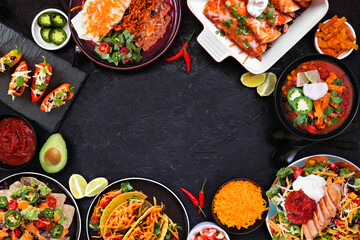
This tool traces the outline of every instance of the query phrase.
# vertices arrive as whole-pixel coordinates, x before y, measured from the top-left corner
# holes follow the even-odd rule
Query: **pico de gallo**
[[[301,239],[313,239],[318,240],[335,239],[358,240],[360,235],[360,173],[354,165],[344,161],[333,163],[323,156],[316,156],[308,159],[303,167],[289,167],[280,169],[276,175],[277,177],[273,185],[266,193],[272,203],[276,206],[277,212],[268,222],[272,233],[272,240]],[[303,180],[309,177],[312,179],[320,178],[324,183],[324,187],[319,188],[313,185],[313,181],[308,182],[310,188],[316,189],[315,195],[311,195],[309,193],[305,194],[303,189],[297,190],[296,185],[296,181]],[[316,194],[320,194],[323,189],[323,194],[316,199]],[[335,188],[336,191],[330,191],[333,185]],[[303,184],[302,188],[307,188]]]
[[[334,130],[340,126],[348,116],[352,106],[353,96],[353,92],[351,84],[344,71],[334,64],[324,61],[316,60],[307,62],[301,64],[288,75],[282,88],[281,99],[281,103],[284,114],[293,126],[302,131],[312,134],[325,134]]]
[[[41,240],[52,239],[62,239],[69,238],[69,232],[68,227],[70,226],[74,212],[67,206],[74,207],[64,204],[66,197],[64,194],[57,193],[53,194],[51,189],[45,183],[41,182],[34,178],[28,177],[22,177],[20,181],[16,181],[11,186],[5,184],[0,186],[0,239],[11,239],[32,240],[37,239]]]
[[[224,232],[217,230],[219,229],[213,228],[203,228],[197,233],[191,236],[191,240],[229,240],[227,239],[226,238]]]

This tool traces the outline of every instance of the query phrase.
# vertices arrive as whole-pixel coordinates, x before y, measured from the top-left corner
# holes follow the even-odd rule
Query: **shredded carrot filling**
[[[254,224],[257,219],[260,219],[263,212],[268,209],[266,206],[266,201],[262,197],[261,188],[248,181],[238,180],[230,182],[221,188],[214,198],[214,211],[217,216],[221,222],[225,225],[229,227],[236,227],[237,229],[246,228]]]

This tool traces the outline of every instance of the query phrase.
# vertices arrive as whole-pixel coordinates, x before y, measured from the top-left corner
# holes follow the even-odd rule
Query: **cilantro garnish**
[[[245,48],[249,48],[250,46],[250,42],[249,44],[248,39],[244,39],[246,40],[244,41],[243,45]]]

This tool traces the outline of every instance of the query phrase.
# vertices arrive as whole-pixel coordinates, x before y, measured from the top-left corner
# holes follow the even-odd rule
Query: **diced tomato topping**
[[[299,168],[295,170],[294,174],[294,178],[296,179],[304,173],[304,170],[301,168]]]
[[[124,58],[123,61],[124,62],[126,63],[127,62],[131,59],[129,58]]]
[[[357,203],[357,206],[360,206],[360,195],[356,197],[353,201],[356,205]]]
[[[329,72],[325,70],[321,71],[320,71],[319,75],[320,73],[320,78],[324,80],[328,78],[329,76]]]
[[[8,211],[15,210],[16,209],[18,205],[16,200],[12,199],[8,202]]]
[[[336,171],[337,168],[338,170],[338,166],[333,163],[332,162],[329,166],[331,170]]]
[[[123,55],[127,55],[130,51],[127,47],[122,47],[120,51]]]
[[[338,226],[342,226],[345,224],[343,222],[338,219],[334,219],[335,224]]]
[[[15,229],[14,232],[15,235],[18,239],[21,235],[21,231],[19,229]]]
[[[55,208],[57,203],[57,202],[56,198],[52,197],[49,197],[47,200],[47,205],[52,208]]]
[[[112,198],[108,197],[106,197],[100,204],[101,208],[103,209],[111,202]]]
[[[40,220],[37,220],[33,221],[33,223],[34,227],[39,228],[37,229],[42,228],[45,226],[45,223]]]

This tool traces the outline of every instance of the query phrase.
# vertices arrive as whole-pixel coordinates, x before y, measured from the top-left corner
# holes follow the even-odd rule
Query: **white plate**
[[[327,157],[329,161],[335,163],[340,161],[344,161],[349,163],[354,166],[360,171],[360,168],[358,167],[353,163],[345,159],[334,155],[322,154],[317,154],[319,155],[314,155],[302,158],[302,159],[296,161],[289,165],[289,166],[302,167],[305,163],[308,158],[318,156],[323,156]],[[276,214],[277,210],[275,205],[269,200],[270,204],[269,205],[269,209],[268,214],[266,218],[266,224],[271,237],[272,236],[271,233],[270,227],[268,223],[269,220]]]
[[[233,43],[233,42],[215,33],[217,29],[213,23],[203,14],[203,10],[207,1],[205,0],[187,0],[187,5],[192,12],[204,26],[204,30],[200,34],[197,39],[200,45],[213,57],[215,61],[220,62],[230,56],[234,58],[250,72],[255,74],[259,74],[264,72],[272,66],[305,35],[323,18],[328,11],[329,5],[327,0],[312,0],[311,4],[300,16],[296,18],[286,34],[284,34],[272,43],[272,47],[266,50],[262,55],[262,59],[261,63],[258,59],[251,57],[244,62],[247,55],[246,53],[238,54],[241,50],[238,46],[230,47]]]
[[[58,13],[65,17],[67,21],[69,20],[68,19],[67,15],[63,12],[57,9],[53,8],[49,8],[42,11],[34,18],[31,28],[32,36],[37,45],[46,50],[57,50],[62,48],[69,42],[71,35],[69,24],[68,22],[66,24],[62,29],[66,32],[67,36],[67,38],[64,43],[60,44],[62,45],[57,45],[53,43],[48,43],[43,40],[40,32],[41,28],[38,24],[38,19],[42,13]]]
[[[352,48],[348,50],[339,55],[337,58],[340,59],[340,60],[345,58],[351,54],[354,49],[353,50]],[[324,54],[318,45],[318,38],[316,37],[314,37],[314,42],[315,48],[319,54]],[[350,31],[354,37],[356,39],[356,36],[355,31],[351,25],[347,22],[345,22],[345,23],[350,30]],[[322,23],[325,23],[329,21],[330,20],[327,20]],[[355,39],[354,43],[356,43],[356,41]],[[318,28],[317,31],[320,31]]]

